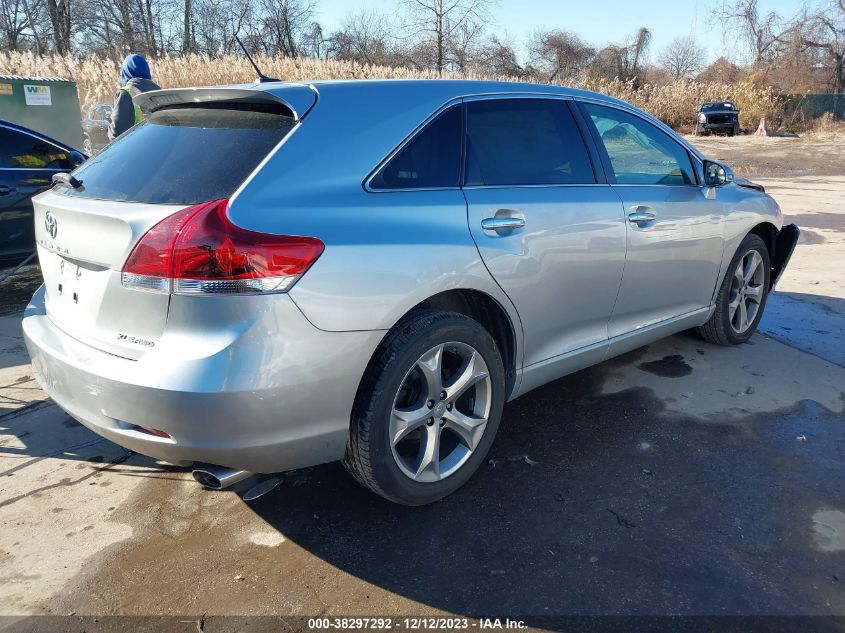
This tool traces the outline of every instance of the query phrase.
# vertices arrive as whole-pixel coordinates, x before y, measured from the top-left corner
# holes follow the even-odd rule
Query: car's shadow
[[[811,428],[833,442],[845,432],[845,419],[808,404],[774,415],[708,422],[663,413],[664,405],[646,388],[600,395],[606,374],[637,361],[639,351],[547,385],[506,406],[503,424],[488,461],[465,487],[439,503],[420,508],[401,507],[382,500],[355,483],[338,464],[317,467],[287,478],[278,489],[250,504],[256,513],[297,545],[343,571],[386,590],[445,611],[479,617],[494,614],[571,615],[597,613],[800,613],[820,609],[824,600],[805,580],[830,570],[808,560],[805,518],[810,508],[835,499],[844,479],[840,465],[821,444],[811,450],[818,460],[806,473],[790,453],[797,428]],[[784,579],[784,568],[792,570],[795,580]],[[776,568],[763,562],[767,556],[779,562]]]

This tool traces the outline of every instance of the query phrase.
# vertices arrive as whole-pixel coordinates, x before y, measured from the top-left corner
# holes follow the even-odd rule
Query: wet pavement
[[[0,284],[0,316],[16,314],[23,311],[37,287],[42,283],[40,268],[36,263],[24,267]],[[0,269],[0,278],[10,271]]]
[[[443,612],[472,616],[590,614],[845,614],[845,500],[845,417],[807,400],[774,412],[722,420],[667,414],[663,403],[644,387],[603,395],[602,386],[608,373],[634,371],[647,349],[546,386],[506,407],[503,427],[485,468],[460,492],[431,507],[412,509],[389,504],[355,484],[337,464],[291,474],[275,491],[250,504],[237,503],[235,492],[219,493],[230,500],[205,507],[169,484],[144,487],[118,511],[123,516],[148,516],[141,533],[111,549],[111,563],[82,576],[55,605],[79,612],[149,613],[162,606],[191,613],[393,614]],[[153,593],[132,591],[138,586],[157,587]]]

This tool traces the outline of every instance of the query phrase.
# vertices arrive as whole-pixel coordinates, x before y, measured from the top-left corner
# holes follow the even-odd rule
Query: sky
[[[725,41],[720,23],[712,19],[712,8],[722,5],[722,0],[596,0],[591,1],[551,0],[500,0],[491,8],[495,23],[489,26],[489,32],[502,37],[513,46],[524,64],[527,54],[524,43],[537,28],[560,29],[574,32],[593,45],[600,47],[605,44],[622,42],[642,25],[653,31],[650,58],[655,59],[660,50],[677,37],[693,36],[706,51],[708,61],[712,61],[722,55],[735,58],[745,54],[744,48],[736,41]],[[381,12],[394,13],[398,0],[317,0],[318,19],[327,32],[337,29],[347,13],[364,8]],[[803,5],[802,0],[759,0],[762,11],[775,11],[787,18],[799,11]]]

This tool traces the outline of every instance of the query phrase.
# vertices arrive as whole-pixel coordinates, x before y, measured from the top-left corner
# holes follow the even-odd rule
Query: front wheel
[[[467,481],[483,461],[495,437],[504,401],[505,379],[501,355],[492,337],[479,323],[461,314],[437,311],[424,313],[401,324],[390,333],[368,368],[355,402],[344,465],[357,480],[374,492],[396,503],[416,506],[433,502],[452,493]]]
[[[746,342],[752,335],[756,329],[762,316],[769,290],[771,269],[769,253],[764,241],[758,235],[750,234],[744,239],[731,262],[728,272],[719,290],[713,315],[698,331],[705,340],[722,345],[736,345]]]

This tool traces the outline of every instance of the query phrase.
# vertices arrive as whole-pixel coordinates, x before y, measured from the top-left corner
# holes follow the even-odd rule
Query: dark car
[[[695,135],[706,135],[712,133],[724,134],[734,136],[738,135],[740,130],[739,125],[739,115],[740,111],[732,102],[722,101],[718,102],[709,102],[701,105],[698,112],[698,120],[695,127]]]
[[[90,108],[87,115],[81,122],[84,135],[83,150],[87,155],[93,155],[97,153],[109,143],[108,131],[111,119],[113,103],[101,103]]]
[[[84,162],[85,156],[80,152],[56,140],[27,128],[0,119],[0,267],[14,265],[21,262],[35,251],[35,242],[32,197],[50,187],[52,176],[56,173],[69,171]]]

